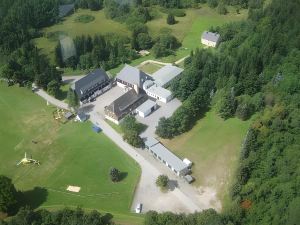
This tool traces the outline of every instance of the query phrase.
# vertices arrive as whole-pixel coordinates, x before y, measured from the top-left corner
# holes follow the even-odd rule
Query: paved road
[[[143,202],[144,206],[144,210],[153,210],[164,211],[162,205],[160,205],[164,203],[163,198],[169,198],[172,200],[164,202],[168,204],[165,211],[172,209],[172,204],[176,204],[176,200],[180,202],[180,206],[177,205],[175,211],[182,212],[191,212],[200,211],[206,207],[199,202],[195,202],[193,198],[191,198],[184,193],[179,188],[175,188],[173,191],[168,193],[169,195],[162,193],[155,185],[155,181],[158,176],[163,172],[156,167],[146,159],[146,157],[142,154],[140,149],[137,150],[125,142],[123,140],[121,136],[112,128],[107,124],[102,116],[95,112],[90,113],[90,120],[94,123],[99,125],[102,129],[104,134],[108,136],[112,140],[125,152],[130,156],[137,162],[138,162],[142,170],[140,181],[138,186],[142,186],[143,190],[140,191],[140,194],[145,196],[144,200],[148,199],[149,202],[154,201],[161,202],[157,206],[157,208],[153,208],[147,209],[147,203]],[[133,207],[135,206],[135,201],[134,200]],[[139,187],[136,188],[139,189]]]

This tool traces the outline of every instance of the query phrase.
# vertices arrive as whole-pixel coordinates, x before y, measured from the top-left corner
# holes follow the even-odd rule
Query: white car
[[[142,209],[142,204],[140,203],[138,203],[135,210],[136,213],[141,213]]]

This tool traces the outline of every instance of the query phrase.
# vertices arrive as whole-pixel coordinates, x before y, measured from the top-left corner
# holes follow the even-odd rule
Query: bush
[[[78,16],[75,20],[75,22],[86,23],[87,23],[91,22],[95,20],[95,17],[90,15],[82,15]]]
[[[167,24],[172,25],[176,23],[175,18],[173,14],[168,14],[167,19]]]
[[[216,8],[218,5],[218,1],[216,0],[207,0],[208,6],[211,8]]]
[[[217,12],[222,15],[226,15],[228,11],[227,10],[227,9],[224,4],[220,2],[217,8]]]
[[[142,139],[139,135],[145,128],[145,125],[140,123],[137,123],[135,118],[136,117],[128,115],[130,116],[126,116],[120,125],[121,129],[123,133],[123,140],[124,140],[131,145],[135,147],[140,148],[144,146],[144,143]]]
[[[9,213],[13,211],[17,203],[17,192],[13,183],[12,184],[12,180],[7,177],[0,175],[0,212],[7,213]]]
[[[110,171],[109,176],[110,174],[111,181],[116,182],[118,182],[120,179],[120,172],[119,170],[115,168],[111,168]]]
[[[166,188],[169,181],[169,179],[167,175],[159,175],[156,180],[156,185],[161,188],[164,189]]]

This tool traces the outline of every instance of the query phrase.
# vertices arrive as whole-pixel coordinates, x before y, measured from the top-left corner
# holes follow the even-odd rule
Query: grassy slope
[[[47,107],[44,101],[24,88],[7,87],[0,83],[0,140],[1,146],[0,157],[3,161],[0,165],[0,173],[11,177],[19,190],[24,190],[32,207],[44,207],[55,208],[63,206],[80,206],[84,208],[93,208],[110,212],[116,215],[117,220],[140,224],[142,218],[134,216],[129,211],[134,189],[139,176],[139,169],[138,165],[105,136],[101,134],[97,134],[92,131],[90,123],[77,123],[71,122],[65,125],[59,124],[52,119],[52,107]],[[42,162],[40,167],[35,166],[17,167],[15,163],[23,157],[25,152]],[[121,182],[115,184],[111,183],[108,173],[111,166],[116,167],[127,174]],[[82,187],[79,194],[71,194],[64,191],[68,185],[74,185]],[[36,187],[46,188],[46,191],[34,189]],[[38,141],[36,145],[32,140]]]
[[[165,145],[177,154],[183,158],[187,158],[194,162],[192,169],[193,173],[192,175],[196,177],[195,185],[213,186],[218,190],[219,196],[223,199],[226,195],[227,188],[237,164],[240,152],[240,148],[251,121],[244,122],[236,118],[232,118],[225,121],[215,114],[217,113],[212,110],[205,114],[205,117],[199,120],[192,130],[171,140],[161,140]]]

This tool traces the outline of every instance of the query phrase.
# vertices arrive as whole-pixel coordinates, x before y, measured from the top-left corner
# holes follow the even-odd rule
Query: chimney
[[[134,84],[134,89],[137,95],[138,93],[139,95],[139,88],[137,84]]]

